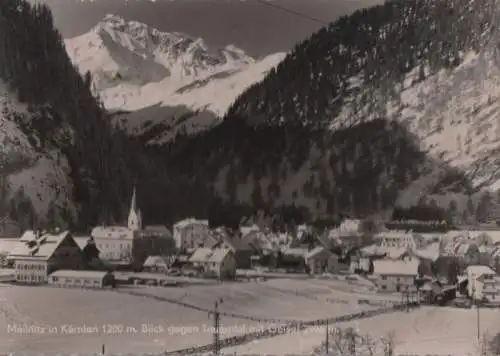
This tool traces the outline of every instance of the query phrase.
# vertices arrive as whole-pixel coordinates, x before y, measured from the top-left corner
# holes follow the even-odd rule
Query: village
[[[19,236],[3,237],[0,241],[3,267],[1,277],[2,282],[23,285],[49,285],[63,287],[94,288],[119,288],[124,285],[171,287],[211,282],[232,283],[282,278],[329,278],[346,281],[361,281],[370,291],[383,295],[400,295],[402,299],[416,300],[420,303],[463,306],[469,306],[473,303],[500,307],[500,278],[497,274],[500,270],[500,230],[456,230],[444,232],[416,233],[410,230],[392,230],[381,226],[370,232],[364,231],[362,220],[346,219],[338,227],[318,232],[306,225],[301,225],[292,233],[276,233],[256,225],[242,226],[236,232],[224,227],[210,228],[208,220],[188,218],[173,225],[172,231],[165,226],[143,226],[141,212],[136,203],[136,192],[134,188],[127,226],[95,226],[89,236],[81,236],[68,231],[25,231]]]

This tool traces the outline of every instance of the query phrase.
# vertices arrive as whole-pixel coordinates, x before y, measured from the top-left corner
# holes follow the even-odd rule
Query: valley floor
[[[172,288],[153,287],[125,288],[116,291],[91,291],[45,287],[27,287],[0,285],[0,351],[35,354],[99,354],[104,343],[108,354],[135,354],[158,353],[211,343],[213,337],[211,328],[213,323],[207,311],[211,309],[216,298],[222,297],[221,312],[222,338],[237,335],[290,321],[305,321],[348,314],[379,308],[380,304],[399,301],[398,296],[381,296],[359,288],[357,293],[349,289],[353,286],[327,280],[281,280]],[[460,310],[444,308],[423,308],[409,313],[398,312],[349,323],[363,332],[379,339],[394,330],[396,354],[419,353],[424,348],[433,354],[451,354],[464,355],[475,352],[476,314],[475,310]],[[325,338],[325,328],[317,327],[296,334],[279,336],[223,350],[223,353],[280,355],[293,353],[310,354]],[[500,312],[489,310],[481,314],[481,330],[492,335],[500,330],[499,320]],[[71,330],[68,325],[75,327],[88,326],[87,331]],[[360,298],[365,300],[363,304],[358,303]],[[149,330],[142,330],[147,325]]]

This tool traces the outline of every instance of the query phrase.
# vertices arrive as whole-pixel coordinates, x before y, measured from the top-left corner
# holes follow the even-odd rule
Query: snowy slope
[[[179,127],[174,118],[192,112],[199,113],[184,120],[180,126],[184,126],[189,133],[211,126],[215,117],[223,115],[229,106],[246,88],[263,78],[266,73],[284,58],[284,53],[273,54],[260,60],[256,60],[248,56],[241,50],[231,45],[221,48],[212,48],[206,45],[202,39],[179,33],[165,33],[141,23],[133,21],[127,22],[116,15],[108,15],[89,32],[78,37],[66,40],[67,53],[82,73],[91,72],[95,90],[99,93],[107,110],[128,111],[136,111],[149,108],[168,107],[181,108],[173,115],[157,109],[156,114],[148,117],[153,123],[162,122],[175,132]],[[137,115],[119,117],[126,120],[125,126],[134,132],[141,133],[142,120],[137,120]],[[169,133],[158,138],[162,140],[169,139],[172,135]],[[144,117],[144,112],[138,116]]]
[[[1,174],[6,177],[10,197],[21,189],[24,190],[25,195],[30,198],[34,208],[41,216],[45,215],[51,202],[55,202],[59,207],[67,204],[71,207],[72,193],[72,185],[68,178],[69,170],[66,160],[57,149],[42,151],[36,147],[39,141],[37,137],[22,130],[16,120],[33,120],[26,106],[16,101],[9,93],[4,84],[0,81],[0,160]],[[9,197],[0,197],[2,200]]]
[[[409,129],[420,140],[422,149],[435,158],[465,171],[472,180],[475,187],[495,190],[500,189],[500,105],[500,68],[488,50],[480,54],[472,53],[462,54],[463,60],[461,65],[453,69],[444,69],[430,76],[428,68],[424,68],[425,77],[421,79],[420,66],[416,67],[406,78],[399,91],[397,98],[388,98],[374,88],[359,86],[361,82],[360,78],[352,78],[351,83],[353,88],[361,88],[359,96],[350,98],[339,117],[333,120],[332,130],[347,124],[351,125],[383,116],[405,123]],[[432,186],[435,177],[422,177],[402,198],[407,203],[415,203],[428,187]],[[360,106],[362,96],[370,98],[368,104]]]

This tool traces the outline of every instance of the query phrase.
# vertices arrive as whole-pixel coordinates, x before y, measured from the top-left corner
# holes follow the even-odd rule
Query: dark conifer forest
[[[441,181],[459,191],[470,191],[470,185],[461,173],[451,169],[420,151],[418,139],[400,123],[389,121],[378,103],[398,95],[398,85],[409,71],[425,64],[434,72],[459,65],[464,50],[483,48],[493,1],[481,0],[470,5],[466,0],[420,1],[393,1],[343,17],[296,46],[282,63],[261,82],[253,86],[237,99],[220,125],[196,137],[179,136],[170,144],[160,147],[146,147],[140,139],[132,139],[112,126],[99,101],[91,93],[89,76],[82,78],[67,57],[61,37],[54,27],[50,11],[43,5],[30,6],[23,0],[8,0],[0,3],[0,75],[23,102],[28,103],[41,118],[25,124],[25,130],[34,130],[46,140],[42,145],[58,147],[65,153],[71,165],[75,202],[79,208],[78,218],[70,223],[82,229],[100,222],[123,221],[129,201],[133,182],[137,180],[138,200],[146,223],[170,223],[187,216],[208,217],[214,225],[237,225],[243,217],[263,211],[281,220],[299,222],[337,215],[367,216],[393,207],[399,192],[420,176],[438,167],[444,169]],[[348,122],[334,133],[328,127],[354,89],[348,85],[349,78],[361,73],[364,87],[381,89],[386,97],[374,98],[367,95],[362,105],[370,105],[377,118],[368,122],[359,117],[355,126]],[[61,206],[55,215],[64,215]]]

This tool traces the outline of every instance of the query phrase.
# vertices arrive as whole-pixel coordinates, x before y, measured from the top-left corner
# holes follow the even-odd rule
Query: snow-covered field
[[[383,300],[399,300],[396,296],[375,294],[370,292],[356,293],[341,291],[339,282],[324,280],[287,280],[283,279],[259,283],[254,282],[174,288],[148,287],[129,289],[144,296],[127,296],[128,289],[113,291],[89,291],[44,287],[0,286],[0,352],[15,352],[35,354],[75,353],[86,354],[99,353],[104,343],[108,354],[137,354],[156,353],[212,343],[212,321],[207,312],[189,308],[155,298],[173,299],[202,308],[211,309],[215,300],[221,297],[221,330],[223,338],[257,330],[276,325],[269,319],[288,320],[311,320],[348,314],[378,307],[358,304],[358,299]],[[476,310],[424,307],[415,311],[393,313],[347,323],[340,323],[331,327],[345,327],[352,326],[362,334],[378,340],[393,333],[396,354],[433,354],[478,355]],[[325,327],[314,327],[295,334],[279,336],[225,349],[223,353],[252,354],[309,354],[325,340]],[[480,334],[490,337],[500,331],[500,310],[480,310]],[[68,325],[75,327],[87,326],[87,331],[71,331]],[[152,332],[143,331],[143,325],[157,328]],[[228,317],[229,313],[238,314],[238,318]]]
[[[477,338],[477,315],[476,310],[469,310],[438,307],[423,307],[410,313],[402,312],[383,315],[350,323],[340,323],[335,327],[354,327],[360,334],[369,336],[374,340],[379,340],[393,334],[394,348],[395,355],[450,355],[457,356],[480,355],[480,348]],[[309,354],[325,340],[325,327],[316,327],[293,335],[284,335],[232,348],[225,349],[226,354],[272,354],[276,355],[295,354]],[[491,337],[500,331],[500,310],[487,310],[483,309],[480,313],[480,335]],[[361,349],[359,354],[363,354]]]
[[[156,353],[204,344],[212,343],[212,320],[206,311],[196,310],[152,298],[158,296],[177,300],[203,308],[211,309],[215,300],[221,296],[224,302],[220,305],[222,338],[253,331],[292,320],[310,320],[347,314],[375,308],[376,306],[358,305],[355,295],[343,294],[348,303],[328,301],[326,297],[335,298],[335,291],[322,288],[307,291],[311,297],[295,295],[296,281],[275,281],[263,283],[252,282],[237,284],[197,286],[182,288],[147,287],[132,289],[136,292],[145,293],[144,297],[126,295],[127,289],[123,289],[120,293],[112,291],[88,291],[47,287],[27,287],[0,285],[0,351],[28,352],[33,354],[48,353],[87,353],[100,352],[103,343],[107,353]],[[84,326],[95,328],[87,332],[65,333],[63,325]],[[163,328],[150,334],[142,331],[142,325],[152,325]],[[27,328],[28,336],[13,330],[14,324]],[[125,329],[112,333],[114,325]],[[225,313],[238,314],[239,318],[228,317]],[[54,334],[48,333],[52,326]],[[290,292],[281,290],[288,288]],[[109,334],[104,332],[107,327]]]

